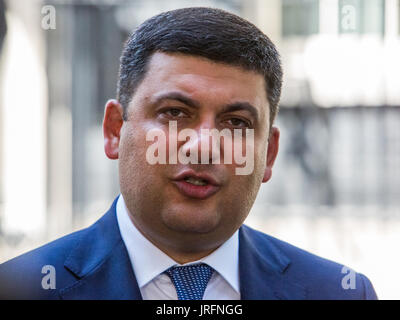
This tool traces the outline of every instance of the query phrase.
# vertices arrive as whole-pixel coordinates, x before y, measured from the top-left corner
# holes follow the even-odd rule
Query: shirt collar
[[[121,193],[118,199],[116,209],[117,219],[121,235],[127,249],[139,287],[141,288],[160,274],[172,266],[179,264],[150,242],[135,226],[130,219],[128,210]],[[215,270],[231,285],[233,289],[239,293],[239,275],[238,252],[239,242],[238,231],[236,231],[227,241],[209,255],[197,261],[186,264],[187,265],[201,262],[209,265]]]

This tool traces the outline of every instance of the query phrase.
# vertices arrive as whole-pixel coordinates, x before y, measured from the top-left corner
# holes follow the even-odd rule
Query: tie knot
[[[209,266],[205,264],[196,264],[194,265],[182,266],[178,266],[172,267],[165,272],[171,279],[176,289],[179,300],[202,300],[205,290],[214,270]]]

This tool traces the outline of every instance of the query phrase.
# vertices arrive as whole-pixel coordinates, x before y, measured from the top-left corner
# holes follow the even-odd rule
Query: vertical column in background
[[[3,148],[2,153],[3,161],[2,178],[4,198],[4,208],[2,226],[6,234],[20,233],[28,236],[41,235],[46,225],[46,121],[47,115],[46,104],[46,82],[43,58],[41,48],[40,7],[35,3],[31,3],[9,2],[10,6],[6,16],[8,29],[7,37],[3,48],[2,97]]]
[[[398,0],[386,0],[385,3],[385,37],[399,37],[400,33],[399,15],[400,13],[400,1]]]
[[[56,30],[45,30],[46,42],[46,54],[48,93],[49,100],[48,111],[47,159],[48,163],[47,172],[47,181],[48,185],[47,192],[48,224],[48,237],[55,238],[61,234],[70,232],[72,227],[72,126],[71,103],[71,88],[72,76],[71,72],[72,56],[72,50],[71,46],[73,35],[74,16],[71,6],[59,4],[48,2],[56,8]]]

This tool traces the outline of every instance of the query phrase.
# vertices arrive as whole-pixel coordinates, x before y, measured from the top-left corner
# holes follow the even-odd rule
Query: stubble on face
[[[268,120],[268,105],[262,76],[239,68],[213,62],[203,58],[175,54],[155,53],[149,62],[147,74],[137,89],[128,108],[127,119],[122,126],[119,150],[119,173],[121,190],[133,222],[144,235],[157,246],[190,252],[214,249],[230,237],[245,220],[254,202],[260,186],[265,166]],[[146,133],[153,128],[164,130],[168,137],[168,130],[164,119],[160,119],[159,107],[167,106],[190,109],[191,117],[182,121],[181,128],[186,127],[197,129],[201,127],[212,127],[219,123],[219,111],[222,106],[235,100],[248,101],[258,109],[260,116],[254,124],[255,139],[254,170],[252,174],[245,176],[235,175],[235,166],[226,164],[172,165],[149,165],[146,160],[146,151],[152,142],[146,141]],[[185,167],[190,167],[197,171],[206,172],[216,177],[221,183],[221,188],[216,194],[204,200],[192,199],[181,194],[171,182],[174,176]],[[153,96],[167,90],[179,91],[201,103],[199,110],[192,110],[178,101],[163,101],[161,106],[151,104]]]

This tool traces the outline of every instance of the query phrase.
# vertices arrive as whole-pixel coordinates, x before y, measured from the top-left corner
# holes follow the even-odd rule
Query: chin
[[[182,233],[193,233],[204,234],[212,232],[218,227],[220,220],[220,215],[216,212],[207,212],[203,210],[195,210],[191,210],[179,211],[174,210],[174,212],[166,212],[162,215],[164,223],[168,228],[174,231]]]

